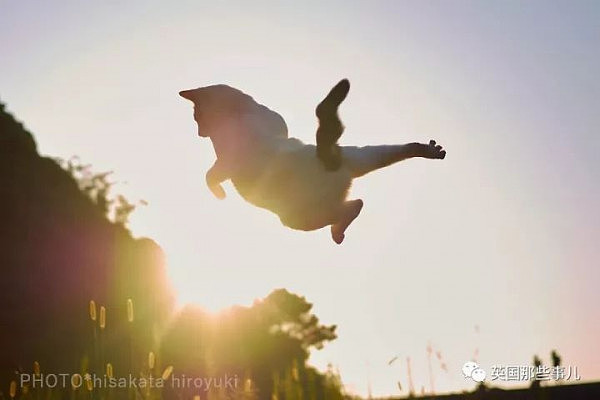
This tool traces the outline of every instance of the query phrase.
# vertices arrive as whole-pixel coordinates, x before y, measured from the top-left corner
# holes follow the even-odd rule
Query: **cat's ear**
[[[180,91],[179,94],[180,96],[191,101],[194,101],[195,97],[195,90],[182,90],[184,91]]]

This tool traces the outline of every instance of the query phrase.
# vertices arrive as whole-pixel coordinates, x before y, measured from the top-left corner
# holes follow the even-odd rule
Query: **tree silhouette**
[[[193,306],[186,307],[178,317],[163,342],[162,352],[165,363],[172,364],[179,373],[191,376],[216,376],[228,374],[251,380],[258,398],[271,399],[273,395],[279,399],[293,399],[310,392],[316,399],[335,398],[334,393],[341,397],[341,384],[332,372],[324,375],[306,365],[311,348],[321,348],[325,342],[335,339],[335,326],[320,325],[318,318],[310,312],[312,305],[303,297],[290,293],[284,289],[278,289],[261,301],[255,302],[252,307],[234,307],[215,316]],[[167,397],[175,396],[175,391],[166,390]]]
[[[110,173],[94,173],[76,158],[59,165],[56,160],[39,154],[33,136],[0,104],[0,239],[0,264],[3,268],[0,285],[0,352],[0,398],[8,398],[6,391],[10,382],[16,379],[15,371],[31,372],[34,362],[46,373],[63,373],[81,372],[83,360],[89,360],[93,352],[89,343],[93,326],[87,314],[88,305],[92,299],[106,310],[106,328],[103,339],[105,359],[114,367],[115,374],[125,374],[131,358],[155,349],[156,333],[165,325],[173,303],[172,293],[168,283],[162,250],[151,239],[134,239],[124,226],[132,206],[110,196]],[[130,324],[126,318],[128,299],[135,305],[135,320]]]
[[[91,165],[81,163],[79,157],[75,156],[66,161],[60,158],[53,159],[74,178],[81,191],[88,196],[97,207],[101,213],[118,225],[125,227],[129,221],[129,217],[139,205],[144,205],[147,203],[142,200],[137,203],[129,201],[126,197],[120,194],[113,196],[111,194],[111,189],[116,184],[108,179],[114,173],[111,171],[96,173],[92,171]]]

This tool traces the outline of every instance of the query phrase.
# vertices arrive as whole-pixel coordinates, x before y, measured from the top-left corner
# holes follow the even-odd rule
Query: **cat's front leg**
[[[217,160],[210,169],[206,172],[206,181],[207,185],[213,194],[219,199],[224,199],[227,195],[220,183],[230,178],[229,174],[222,164]]]

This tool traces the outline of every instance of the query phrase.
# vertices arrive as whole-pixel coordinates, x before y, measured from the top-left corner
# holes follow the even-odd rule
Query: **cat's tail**
[[[347,79],[343,79],[333,87],[326,97],[322,100],[316,108],[316,115],[319,121],[319,125],[316,136],[317,146],[317,156],[325,166],[327,170],[334,171],[340,168],[341,162],[341,156],[339,147],[337,143],[344,130],[344,126],[341,121],[338,114],[338,107],[346,97],[350,88],[350,84]]]

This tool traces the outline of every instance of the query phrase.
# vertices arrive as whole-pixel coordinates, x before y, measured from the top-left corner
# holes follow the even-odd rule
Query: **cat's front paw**
[[[441,145],[437,145],[435,140],[430,140],[429,145],[425,145],[423,157],[431,159],[444,159],[446,155],[446,151],[443,149]]]
[[[210,185],[209,188],[213,194],[217,199],[221,200],[225,199],[226,195],[225,191],[221,185],[219,184],[212,184],[214,185]]]

